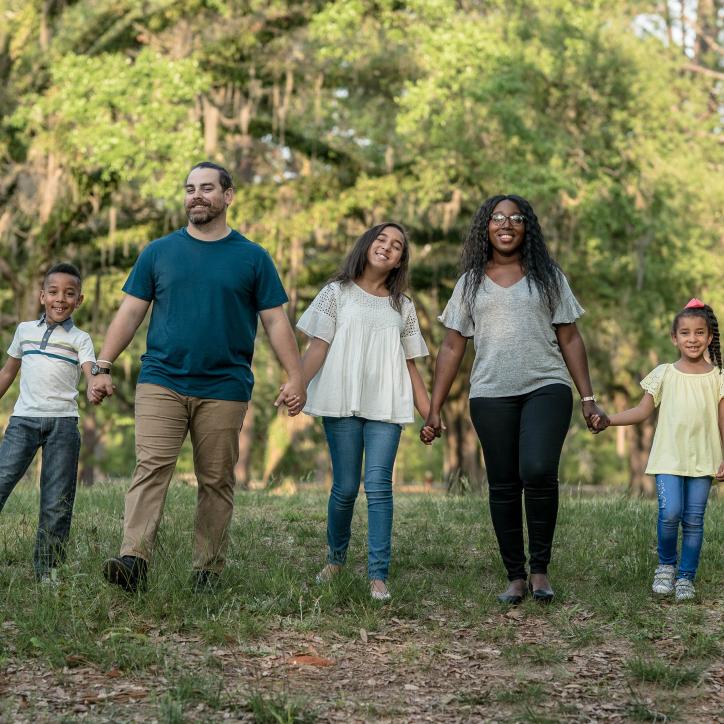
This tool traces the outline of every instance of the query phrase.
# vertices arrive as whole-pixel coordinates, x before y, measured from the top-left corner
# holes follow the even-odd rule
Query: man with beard
[[[111,364],[131,341],[153,301],[150,323],[135,398],[136,468],[125,500],[124,533],[120,555],[104,562],[104,577],[129,592],[145,588],[148,564],[163,511],[166,494],[183,441],[190,431],[198,492],[194,542],[192,586],[197,592],[213,588],[224,565],[229,527],[233,513],[234,467],[238,457],[238,438],[253,387],[251,364],[259,315],[275,354],[289,377],[283,401],[291,415],[298,414],[307,398],[296,340],[282,305],[288,300],[269,253],[227,226],[226,213],[234,193],[231,177],[223,167],[205,161],[193,167],[185,183],[185,207],[189,225],[150,243],[141,253],[124,286],[125,297],[109,327],[98,360],[92,394],[97,401],[113,392]]]

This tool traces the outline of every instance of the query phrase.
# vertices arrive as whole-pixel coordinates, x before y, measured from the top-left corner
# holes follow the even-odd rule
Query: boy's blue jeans
[[[34,574],[39,578],[64,561],[66,545],[69,535],[77,481],[77,469],[80,446],[80,437],[77,417],[29,417],[11,416],[0,447],[0,512],[13,489],[26,472],[38,449],[42,447],[42,465],[40,485],[40,507],[39,522],[34,553]]]
[[[681,554],[677,577],[694,580],[699,560],[703,539],[704,515],[711,483],[711,477],[690,477],[666,474],[657,474],[656,479],[659,509],[657,529],[658,537],[658,555],[660,565],[677,565],[677,546],[679,523],[682,528],[682,539]]]
[[[393,514],[392,474],[402,427],[398,424],[369,420],[358,417],[346,417],[340,418],[324,417],[323,422],[331,456],[333,472],[333,483],[328,506],[328,563],[340,565],[345,563],[350,536],[353,511],[361,480],[362,464],[364,452],[364,483],[368,509],[368,579],[387,580],[391,549],[391,537]]]

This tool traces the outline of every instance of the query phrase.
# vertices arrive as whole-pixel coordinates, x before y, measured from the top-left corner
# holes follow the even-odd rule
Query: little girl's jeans
[[[659,509],[657,529],[658,537],[658,555],[660,565],[677,565],[677,544],[679,524],[682,528],[682,546],[677,578],[694,579],[698,565],[703,539],[703,531],[704,515],[711,483],[711,477],[691,477],[667,474],[657,474],[656,479]]]
[[[333,473],[333,483],[328,506],[328,519],[327,534],[329,551],[328,563],[341,565],[345,563],[351,532],[351,523],[361,479],[363,455],[364,459],[364,482],[368,511],[368,579],[387,580],[391,549],[391,536],[393,513],[392,473],[401,433],[401,426],[394,423],[375,421],[359,417],[344,417],[340,418],[324,417],[323,422],[331,457]]]

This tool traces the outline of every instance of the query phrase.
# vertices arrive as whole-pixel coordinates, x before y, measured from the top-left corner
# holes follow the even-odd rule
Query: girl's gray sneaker
[[[652,586],[652,590],[655,594],[662,595],[668,595],[674,592],[674,585],[675,567],[672,565],[660,565],[656,568]]]
[[[684,578],[676,579],[675,586],[675,600],[680,601],[689,600],[694,598],[696,593],[695,588],[691,580]]]

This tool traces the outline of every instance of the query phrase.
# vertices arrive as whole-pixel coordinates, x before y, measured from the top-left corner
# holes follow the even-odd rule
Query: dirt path
[[[433,722],[491,721],[584,722],[660,721],[723,722],[724,701],[724,667],[717,663],[702,673],[698,683],[672,692],[656,685],[633,683],[625,662],[632,652],[611,639],[576,652],[542,620],[532,627],[520,610],[493,615],[485,625],[493,632],[505,627],[508,634],[506,644],[494,645],[484,629],[450,628],[444,617],[420,623],[391,619],[385,630],[374,633],[361,630],[353,637],[303,632],[281,619],[276,627],[248,646],[209,646],[197,637],[150,633],[188,673],[182,682],[167,680],[164,670],[149,669],[133,675],[114,669],[105,673],[72,656],[63,670],[50,670],[35,660],[20,662],[6,658],[0,671],[0,722],[56,721],[68,715],[90,721],[255,721],[249,701],[254,696],[294,706],[299,719],[335,722],[366,721]]]

